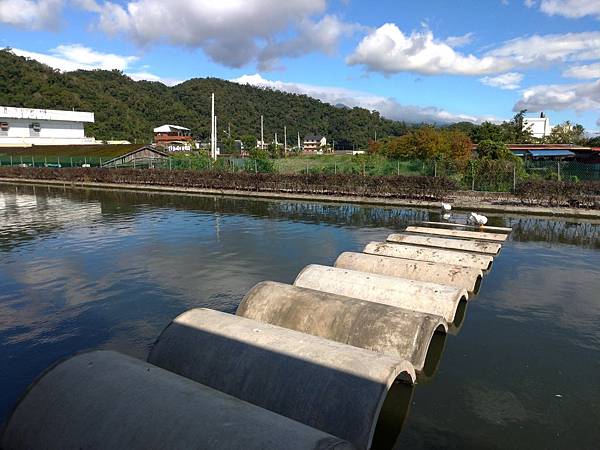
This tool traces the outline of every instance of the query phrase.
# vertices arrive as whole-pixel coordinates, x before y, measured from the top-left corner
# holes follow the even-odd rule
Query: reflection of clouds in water
[[[600,291],[600,252],[592,250],[578,249],[567,247],[548,247],[513,243],[506,246],[496,261],[492,272],[484,281],[484,286],[489,282],[494,284],[481,293],[485,298],[484,306],[496,308],[498,317],[525,322],[547,323],[551,327],[559,326],[569,331],[567,337],[574,339],[582,346],[589,346],[597,349],[600,344],[600,303],[597,296]]]

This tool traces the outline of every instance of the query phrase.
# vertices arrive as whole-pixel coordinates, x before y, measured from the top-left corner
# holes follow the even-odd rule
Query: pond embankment
[[[450,202],[454,210],[490,212],[504,212],[522,214],[586,218],[600,220],[600,195],[595,191],[600,189],[600,184],[575,186],[568,182],[548,182],[544,184],[529,184],[517,187],[514,193],[466,191],[457,190],[452,181],[444,178],[403,176],[397,177],[364,177],[356,175],[296,175],[208,172],[199,172],[191,170],[129,169],[82,169],[18,168],[0,168],[0,183],[19,183],[51,185],[72,188],[121,189],[190,194],[270,198],[412,207],[439,208],[440,201]]]

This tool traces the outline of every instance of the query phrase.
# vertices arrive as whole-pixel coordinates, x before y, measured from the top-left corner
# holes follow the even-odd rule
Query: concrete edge
[[[288,192],[270,192],[200,188],[189,188],[173,186],[88,182],[69,182],[57,180],[42,180],[15,178],[0,178],[0,184],[22,184],[58,186],[66,188],[83,188],[117,190],[142,191],[189,194],[194,195],[218,195],[232,197],[303,200],[336,203],[350,203],[383,206],[414,207],[439,210],[439,201],[416,200],[380,197],[370,197],[296,193]],[[474,198],[470,200],[465,197],[454,198],[453,209],[461,211],[471,211],[475,209],[481,212],[510,213],[525,215],[578,218],[587,219],[600,222],[600,210],[588,209],[537,207],[514,205],[497,205],[481,199]]]

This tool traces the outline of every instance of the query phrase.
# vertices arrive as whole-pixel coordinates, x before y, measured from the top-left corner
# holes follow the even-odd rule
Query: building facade
[[[324,136],[316,135],[306,135],[303,141],[303,147],[302,149],[304,153],[322,153],[325,149],[327,145],[327,141]]]
[[[522,127],[523,131],[527,130],[531,131],[533,137],[538,138],[542,138],[547,136],[551,134],[552,128],[551,129],[549,118],[544,115],[545,114],[541,112],[540,117],[532,118],[523,118],[523,123]]]
[[[42,109],[21,108],[0,106],[0,146],[9,147],[27,147],[35,145],[77,145],[98,144],[94,138],[85,137],[84,123],[94,123],[94,112],[84,112]]]
[[[161,146],[170,151],[189,151],[196,147],[190,129],[185,127],[174,125],[167,125],[169,124],[154,128],[154,143],[159,146]]]

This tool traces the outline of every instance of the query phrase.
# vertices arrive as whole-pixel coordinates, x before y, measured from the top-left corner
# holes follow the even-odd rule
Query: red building
[[[164,125],[154,129],[154,143],[172,151],[191,150],[194,144],[190,129],[184,127],[173,125]]]

